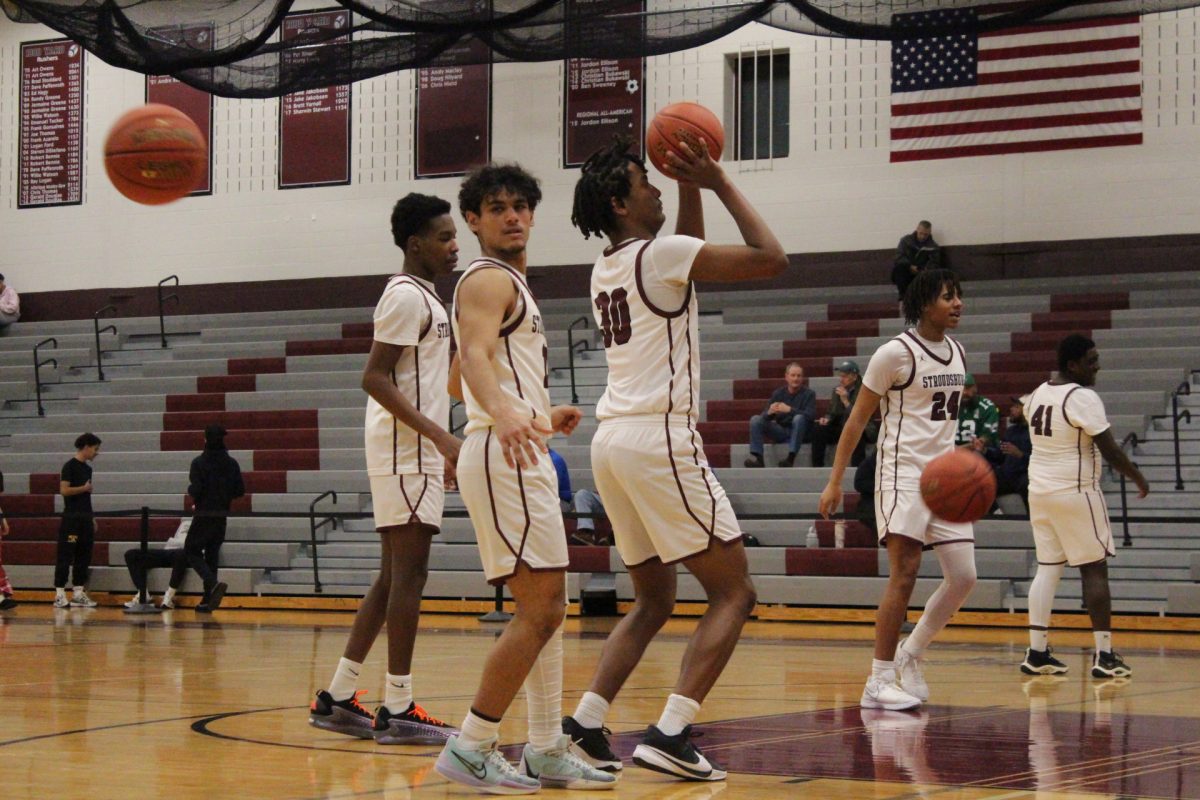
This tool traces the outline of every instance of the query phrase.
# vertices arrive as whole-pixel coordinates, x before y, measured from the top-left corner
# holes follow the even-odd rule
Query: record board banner
[[[83,47],[65,39],[21,44],[18,167],[18,208],[32,208],[82,203],[83,150]]]
[[[611,143],[615,134],[624,134],[634,141],[634,152],[641,156],[643,152],[644,124],[644,60],[639,58],[613,60],[591,59],[567,59],[565,74],[566,81],[564,111],[564,165],[568,167],[580,166],[594,151]]]
[[[196,188],[190,195],[210,195],[212,191],[211,170],[213,149],[212,145],[213,123],[213,95],[190,86],[168,75],[147,75],[145,95],[147,103],[158,103],[173,107],[187,115],[198,127],[205,137],[207,152],[203,177]],[[212,51],[213,34],[211,25],[154,29],[153,33],[174,42],[184,43],[193,49],[200,51]]]
[[[279,120],[279,166],[278,185],[280,189],[350,184],[351,86],[347,84],[292,93],[281,98]],[[301,69],[320,52],[318,48],[346,38],[328,39],[329,31],[350,30],[350,11],[331,10],[311,13],[287,15],[281,25],[281,38],[286,42],[309,38],[314,40],[312,47],[296,47],[281,53],[284,69]]]
[[[460,175],[490,159],[491,66],[489,49],[485,44],[472,40],[450,48],[438,58],[436,65],[418,69],[415,123],[416,157],[415,175],[419,178]]]

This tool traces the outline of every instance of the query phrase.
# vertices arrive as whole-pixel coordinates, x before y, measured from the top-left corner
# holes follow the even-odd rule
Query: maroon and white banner
[[[82,203],[83,147],[83,47],[66,39],[21,44],[20,104],[18,170],[18,209]]]
[[[344,85],[301,91],[284,96],[280,101],[278,185],[280,189],[350,184],[351,86]],[[288,15],[281,25],[281,37],[286,43],[307,38],[315,40],[312,47],[299,47],[283,51],[284,69],[297,69],[332,41],[344,41],[345,37],[326,39],[329,31],[350,30],[350,11],[340,10]]]
[[[635,143],[635,151],[640,156],[643,151],[644,129],[644,60],[640,58],[612,60],[586,59],[568,59],[566,65],[566,80],[564,114],[564,165],[570,167],[579,166],[596,150],[611,143],[615,134],[628,135]]]
[[[148,75],[146,79],[145,97],[147,103],[158,103],[168,105],[185,113],[199,128],[205,137],[208,153],[203,176],[192,196],[212,194],[211,168],[212,162],[213,98],[211,94],[187,85],[168,75]],[[213,33],[211,24],[198,26],[154,29],[154,33],[171,41],[184,43],[198,51],[212,51]]]
[[[490,157],[491,70],[489,49],[481,42],[472,40],[449,49],[438,59],[437,66],[418,69],[415,124],[416,156],[415,175],[419,178],[460,175],[477,165],[487,162]]]

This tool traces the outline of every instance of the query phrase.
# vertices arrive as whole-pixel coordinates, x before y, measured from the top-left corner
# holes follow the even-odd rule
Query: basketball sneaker
[[[367,691],[362,689],[346,700],[335,701],[327,690],[319,690],[310,707],[309,724],[317,728],[358,738],[369,739],[374,738],[374,716],[358,702],[358,698]]]
[[[921,700],[904,690],[893,680],[885,680],[872,674],[865,686],[860,701],[860,706],[864,708],[881,709],[893,711],[900,711],[918,708],[921,704]]]
[[[540,791],[541,782],[537,779],[520,773],[497,749],[498,737],[485,742],[480,749],[469,749],[458,746],[458,735],[450,735],[435,764],[435,770],[444,777],[457,783],[482,789],[488,793],[512,795],[531,794]]]
[[[1093,678],[1126,678],[1132,676],[1132,669],[1126,665],[1121,656],[1113,651],[1097,652],[1094,657],[1091,672]]]
[[[1051,649],[1047,646],[1046,651],[1039,651],[1031,648],[1027,648],[1024,661],[1020,665],[1021,672],[1030,675],[1062,675],[1068,672],[1069,667],[1051,654]]]
[[[905,691],[923,703],[929,700],[929,687],[924,678],[923,671],[922,659],[909,653],[904,649],[905,639],[900,642],[897,648],[895,656],[895,666],[898,682]]]
[[[375,740],[378,744],[391,745],[420,744],[426,745],[444,744],[450,736],[459,733],[452,726],[430,715],[420,706],[412,702],[407,710],[399,714],[392,714],[386,706],[380,706],[375,715],[373,731]]]
[[[98,606],[98,603],[90,598],[85,591],[79,591],[74,593],[68,605],[73,607],[94,608]]]
[[[566,789],[595,790],[616,788],[617,776],[592,766],[573,750],[571,737],[563,734],[553,749],[540,754],[528,743],[524,747],[520,764],[520,774],[538,779],[542,786]]]
[[[65,594],[61,595],[57,595],[53,605],[56,608],[63,609],[68,608],[71,604]]]
[[[159,607],[164,610],[173,610],[177,607],[173,598],[168,600],[164,597],[159,603]]]
[[[680,734],[668,736],[652,724],[633,753],[634,763],[647,769],[691,781],[723,781],[728,773],[709,760],[689,740],[694,736],[691,725],[686,726]]]
[[[609,772],[619,772],[624,768],[621,760],[613,753],[607,739],[611,732],[607,727],[586,728],[570,716],[564,716],[562,723],[563,733],[571,738],[582,758],[594,767]]]
[[[5,595],[0,601],[0,611],[16,608],[19,604],[9,595]]]

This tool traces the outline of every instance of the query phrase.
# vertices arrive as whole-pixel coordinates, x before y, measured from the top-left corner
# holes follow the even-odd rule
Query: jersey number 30
[[[601,321],[601,327],[606,348],[627,343],[632,336],[631,318],[627,292],[624,287],[617,287],[612,293],[602,292],[596,296],[594,303],[600,313]]]
[[[930,419],[935,421],[954,420],[958,418],[960,399],[960,392],[956,391],[948,395],[944,392],[935,392],[932,397],[932,407]]]

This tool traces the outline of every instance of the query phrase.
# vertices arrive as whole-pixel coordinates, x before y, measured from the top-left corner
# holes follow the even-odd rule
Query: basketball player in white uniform
[[[777,276],[787,267],[786,254],[763,220],[706,151],[672,161],[672,176],[679,180],[680,208],[676,235],[655,238],[665,221],[659,190],[650,184],[644,164],[627,152],[628,142],[618,142],[590,157],[576,186],[572,221],[585,235],[602,234],[612,243],[596,261],[590,282],[597,327],[603,332],[608,368],[608,384],[596,410],[600,424],[592,443],[592,463],[596,485],[613,526],[617,548],[632,577],[636,604],[609,636],[590,688],[573,716],[564,720],[564,729],[597,766],[618,771],[622,763],[612,753],[603,734],[604,717],[612,701],[675,606],[677,562],[682,562],[704,587],[709,605],[690,642],[676,685],[657,724],[649,727],[633,758],[640,766],[689,780],[722,780],[726,774],[689,743],[690,728],[703,700],[724,669],[756,600],[737,521],[724,491],[709,468],[696,425],[699,414],[700,361],[696,298],[692,280],[739,281]],[[705,243],[700,189],[712,190],[732,214],[746,244],[722,246]]]
[[[919,478],[928,462],[954,448],[958,409],[967,371],[962,346],[945,334],[958,326],[963,307],[960,286],[953,272],[938,269],[919,273],[909,286],[904,299],[905,318],[914,326],[880,347],[870,359],[859,396],[840,436],[835,463],[820,499],[820,513],[827,518],[841,505],[843,473],[868,421],[878,409],[883,417],[878,438],[875,499],[878,533],[889,553],[890,577],[877,613],[873,669],[860,700],[863,707],[902,710],[916,707],[928,699],[929,689],[923,677],[920,660],[926,647],[964,602],[976,582],[973,527],[968,523],[951,523],[935,517],[921,498]],[[934,549],[943,570],[943,581],[931,597],[916,628],[904,642],[897,644],[925,546]]]
[[[389,280],[374,313],[373,343],[361,383],[368,394],[365,427],[365,449],[376,528],[381,537],[382,555],[379,575],[359,606],[347,645],[327,691],[319,692],[310,710],[311,725],[392,745],[443,743],[454,729],[429,715],[413,701],[411,662],[432,536],[439,532],[443,508],[445,463],[454,468],[461,442],[446,430],[450,405],[446,385],[449,366],[450,328],[448,315],[434,288],[434,278],[451,273],[457,262],[458,248],[450,204],[440,198],[412,193],[397,202],[390,217],[394,241],[405,252],[403,271]],[[373,718],[357,701],[357,680],[364,661],[386,620],[388,664],[384,702]]]
[[[1080,568],[1084,601],[1093,627],[1096,649],[1090,674],[1097,678],[1119,678],[1131,676],[1131,670],[1111,648],[1111,604],[1106,561],[1115,555],[1110,523],[1100,485],[1100,455],[1116,470],[1135,482],[1143,499],[1149,492],[1148,482],[1115,441],[1101,399],[1092,387],[1100,367],[1094,341],[1080,334],[1070,334],[1057,347],[1058,375],[1040,386],[1029,397],[1024,410],[1030,425],[1032,452],[1029,467],[1029,507],[1039,569],[1029,591],[1030,646],[1020,667],[1025,674],[1063,674],[1069,668],[1049,653],[1048,630],[1056,588],[1066,565]]]
[[[459,486],[474,527],[486,578],[493,584],[508,584],[517,611],[489,654],[479,688],[458,736],[451,736],[435,764],[438,772],[451,780],[495,793],[518,794],[537,792],[541,785],[586,789],[613,788],[616,777],[591,767],[571,750],[571,740],[560,731],[563,656],[561,625],[565,611],[565,577],[568,555],[555,471],[545,442],[554,432],[571,433],[582,416],[574,406],[551,407],[548,393],[547,348],[540,311],[526,281],[526,244],[541,193],[536,179],[517,165],[487,164],[465,178],[459,193],[460,212],[479,241],[482,256],[471,263],[456,285],[452,323],[457,341],[462,394],[468,419],[457,471]],[[500,721],[524,682],[529,716],[529,737],[518,772],[497,749]]]

